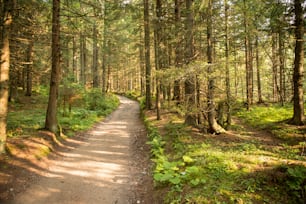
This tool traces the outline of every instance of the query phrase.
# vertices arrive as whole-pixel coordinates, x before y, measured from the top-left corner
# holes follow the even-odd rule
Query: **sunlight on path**
[[[64,157],[60,160],[54,161],[50,166],[49,170],[43,178],[33,185],[22,194],[18,195],[13,203],[16,204],[41,204],[46,203],[50,204],[55,203],[67,204],[74,203],[94,204],[98,203],[105,204],[124,204],[133,203],[131,196],[131,172],[130,161],[133,159],[130,150],[131,138],[143,131],[143,126],[139,121],[139,105],[135,102],[120,96],[121,105],[117,110],[102,122],[98,124],[91,130],[85,133],[84,137],[88,138],[84,144],[77,148],[71,151],[63,153]]]

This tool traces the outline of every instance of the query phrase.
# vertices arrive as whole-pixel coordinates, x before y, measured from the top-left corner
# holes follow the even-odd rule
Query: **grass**
[[[283,106],[282,106],[278,104],[273,104],[275,105],[269,105],[268,107],[264,106],[254,106],[248,111],[244,109],[240,109],[237,113],[236,115],[241,118],[246,122],[251,125],[255,127],[266,128],[273,126],[274,124],[278,122],[287,120],[291,118],[293,110],[292,109],[292,104],[287,104]]]
[[[292,104],[288,103],[283,106],[276,104],[269,105],[268,107],[262,106],[256,106],[252,107],[250,111],[243,109],[241,109],[235,114],[240,118],[246,123],[253,127],[262,129],[267,130],[274,134],[278,138],[288,141],[292,144],[296,144],[305,141],[306,129],[305,127],[299,127],[286,124],[291,118],[293,114]],[[306,103],[305,105],[305,113],[306,111]]]
[[[63,110],[61,108],[59,102],[58,116],[58,120],[64,132],[68,136],[73,136],[78,131],[82,131],[87,129],[117,108],[119,104],[119,100],[116,96],[109,94],[104,96],[97,90],[87,91],[83,90],[82,97],[76,103],[74,108],[73,106],[71,113],[67,114],[63,114]],[[8,133],[8,137],[29,137],[34,136],[38,129],[40,129],[44,127],[47,99],[47,92],[45,87],[38,87],[31,98],[29,97],[25,97],[19,102],[10,103],[7,126]]]
[[[258,140],[251,134],[245,134],[246,130],[243,126],[236,124],[234,135],[206,135],[196,134],[188,127],[181,123],[171,121],[177,121],[177,116],[175,115],[164,128],[156,128],[160,126],[158,121],[147,121],[152,151],[152,159],[155,163],[154,178],[156,189],[165,192],[164,201],[166,203],[247,203],[304,203],[306,199],[306,158],[301,145],[297,147],[288,142],[288,136],[278,145],[279,138],[275,138],[276,142],[268,143],[263,140]],[[289,106],[283,107],[279,106],[261,107],[254,107],[250,112],[240,111],[237,115],[254,127],[265,129],[283,127],[280,122],[290,118],[292,111]],[[300,137],[297,133],[293,138]]]

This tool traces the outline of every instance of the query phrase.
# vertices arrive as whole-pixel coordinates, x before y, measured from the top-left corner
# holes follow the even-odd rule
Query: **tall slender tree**
[[[45,123],[45,129],[46,129],[54,133],[57,133],[58,129],[57,112],[57,108],[58,90],[59,86],[60,66],[60,0],[53,0],[52,17],[52,66],[50,82],[50,87],[48,104]]]
[[[0,154],[5,152],[5,147],[7,136],[6,128],[7,126],[8,99],[9,93],[9,81],[10,59],[10,28],[13,21],[13,12],[15,8],[16,2],[15,0],[4,0],[0,2],[0,10],[1,8],[0,17],[0,24],[2,28],[1,32],[0,41]]]
[[[227,126],[228,128],[231,124],[231,94],[230,81],[230,77],[229,58],[229,27],[228,23],[229,13],[229,7],[228,0],[226,0],[224,1],[225,13],[225,51],[225,56],[226,60],[225,64],[226,68],[226,93],[227,97],[226,101],[228,109],[227,112]]]
[[[93,28],[93,55],[92,70],[93,86],[95,88],[97,88],[99,85],[98,68],[98,42],[97,38],[98,32],[96,23],[94,23]]]
[[[196,112],[194,110],[196,102],[196,84],[195,86],[196,81],[194,73],[190,73],[186,78],[185,83],[185,97],[187,109],[187,113],[185,117],[185,123],[189,125],[197,125],[197,118],[194,112]],[[185,49],[185,64],[189,64],[193,59],[194,55],[194,46],[193,42],[194,38],[193,33],[194,21],[193,6],[192,8],[193,2],[192,0],[186,0],[186,11],[187,15],[185,23],[186,30],[185,33],[186,44]]]
[[[295,48],[294,71],[293,76],[294,90],[294,94],[293,98],[294,102],[294,112],[293,117],[291,121],[292,124],[299,125],[303,125],[304,123],[304,112],[303,79],[303,74],[304,52],[304,48],[303,50],[304,42],[304,22],[303,13],[302,0],[294,0],[295,22],[295,33],[296,43]]]
[[[145,75],[146,93],[146,107],[147,109],[151,109],[151,73],[150,54],[150,33],[149,14],[149,0],[144,0],[144,34],[145,52]]]
[[[213,14],[212,10],[213,4],[213,0],[209,0],[207,8],[207,49],[208,69],[208,92],[207,96],[208,108],[208,118],[209,128],[210,132],[215,133],[221,133],[225,131],[217,122],[216,120],[215,105],[215,76],[213,76],[214,72],[215,72],[214,68],[213,59],[213,46],[212,42],[213,36],[213,29],[212,24],[213,26],[212,20]]]
[[[175,32],[176,36],[175,51],[175,64],[176,68],[178,68],[182,66],[182,48],[180,40],[181,40],[179,35],[180,31],[181,19],[181,4],[180,0],[175,0],[174,16],[175,20]],[[180,102],[181,99],[180,80],[176,79],[174,83],[173,98],[175,100],[179,102]]]

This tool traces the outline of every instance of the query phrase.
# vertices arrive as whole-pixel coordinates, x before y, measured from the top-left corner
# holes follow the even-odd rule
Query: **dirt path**
[[[52,204],[58,203],[65,204],[121,204],[150,203],[150,192],[152,188],[152,184],[150,179],[148,166],[149,158],[148,148],[145,144],[146,136],[145,128],[139,117],[139,105],[135,102],[123,97],[120,97],[121,104],[117,110],[102,122],[99,123],[91,130],[82,135],[86,139],[76,148],[70,151],[63,152],[63,157],[59,159],[52,161],[47,172],[24,192],[17,195],[11,204],[41,204],[45,203]]]

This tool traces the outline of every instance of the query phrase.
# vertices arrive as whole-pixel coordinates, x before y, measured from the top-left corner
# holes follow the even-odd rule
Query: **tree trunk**
[[[185,99],[187,108],[187,112],[185,118],[185,123],[188,125],[192,125],[196,126],[197,124],[197,117],[195,111],[194,111],[196,107],[196,79],[192,72],[190,75],[186,77],[185,84]],[[186,31],[185,35],[186,40],[185,55],[185,64],[188,64],[187,65],[192,61],[194,53],[193,36],[193,20],[194,22],[193,15],[192,7],[193,1],[191,0],[186,0],[186,10],[187,14],[186,23]]]
[[[80,36],[80,80],[81,84],[85,86],[86,84],[86,67],[85,69],[86,65],[86,38],[82,33]]]
[[[255,50],[256,48],[256,60],[257,76],[257,82],[258,98],[258,103],[262,103],[264,102],[262,97],[261,80],[260,68],[261,66],[259,55],[259,48],[258,41],[258,37],[256,34]]]
[[[230,79],[229,60],[229,36],[228,19],[228,15],[229,5],[227,0],[225,0],[224,4],[225,8],[225,49],[226,65],[225,63],[226,69],[226,93],[227,97],[226,101],[227,109],[227,128],[229,128],[231,124],[231,94],[230,83]]]
[[[150,110],[151,108],[151,73],[150,54],[150,36],[149,17],[149,0],[144,0],[144,32],[145,54],[145,75],[146,93],[146,109]]]
[[[54,133],[57,133],[58,129],[57,116],[57,109],[58,89],[59,85],[60,67],[60,0],[53,0],[52,27],[52,66],[50,84],[49,98],[46,117],[45,126],[46,129]]]
[[[162,69],[163,65],[162,60],[162,56],[164,53],[162,52],[161,45],[161,37],[162,27],[161,23],[162,7],[161,0],[156,0],[156,20],[154,25],[155,31],[154,29],[155,43],[155,64],[156,70],[158,70]],[[157,120],[161,120],[160,107],[161,109],[161,88],[160,77],[158,76],[156,76],[156,116]]]
[[[96,88],[99,86],[99,82],[98,69],[98,48],[97,35],[98,33],[96,24],[94,22],[93,29],[93,54],[92,71],[93,83],[93,87]]]
[[[294,2],[295,20],[295,31],[296,43],[295,48],[294,71],[293,77],[294,87],[294,99],[293,97],[294,103],[294,112],[293,117],[291,121],[292,124],[299,125],[303,125],[304,123],[304,110],[303,87],[303,74],[304,52],[304,48],[303,50],[304,42],[304,26],[302,0],[295,0]]]
[[[180,68],[182,65],[181,59],[182,60],[181,48],[182,50],[181,45],[179,41],[181,40],[179,36],[180,25],[181,21],[180,8],[180,0],[175,0],[175,7],[174,11],[175,19],[175,31],[176,35],[175,52],[175,66],[176,68]],[[174,85],[173,96],[173,100],[176,100],[178,104],[179,102],[180,104],[181,96],[181,91],[180,80],[175,80]]]
[[[284,45],[284,37],[282,29],[279,29],[279,52],[278,50],[279,58],[279,84],[280,94],[279,92],[280,97],[280,101],[282,106],[284,105],[285,99],[285,66]]]
[[[140,77],[140,86],[141,96],[144,96],[145,94],[145,68],[144,63],[145,65],[144,58],[144,53],[143,40],[144,37],[143,36],[142,30],[140,27],[140,31],[139,34],[140,36],[139,41],[140,39],[139,48],[139,60],[140,74],[139,79]]]
[[[244,24],[245,40],[244,45],[245,43],[245,58],[246,76],[246,95],[247,99],[246,103],[247,107],[247,110],[249,110],[252,103],[252,89],[251,82],[252,84],[250,61],[250,41],[248,23],[247,10],[246,5],[246,1],[244,0]]]
[[[32,71],[33,61],[32,63],[33,57],[33,53],[34,55],[33,48],[34,44],[33,40],[30,40],[28,47],[27,54],[27,63],[29,64],[26,64],[26,94],[24,95],[29,96],[33,95],[32,94]]]
[[[77,52],[76,42],[76,38],[74,35],[73,40],[73,52],[72,50],[73,54],[72,53],[73,57],[72,62],[73,76],[73,80],[74,82],[78,82],[77,67],[77,54],[76,56]]]
[[[207,48],[208,68],[208,92],[207,96],[208,108],[208,117],[209,129],[211,133],[216,133],[218,134],[221,133],[226,131],[218,124],[216,120],[215,103],[214,93],[215,91],[215,79],[213,75],[214,74],[213,55],[212,34],[213,29],[212,28],[212,3],[210,0],[208,5],[207,12]]]
[[[0,154],[5,152],[5,147],[7,136],[6,128],[7,126],[8,99],[9,93],[9,80],[10,58],[10,46],[9,44],[10,30],[13,19],[13,13],[16,1],[8,0],[3,0],[2,10],[0,14],[1,16],[1,28],[2,26],[1,33],[0,50],[1,54],[0,63],[0,105],[1,103],[0,110]]]
[[[278,83],[277,74],[278,76],[277,63],[277,44],[276,33],[273,32],[272,35],[272,67],[273,87],[272,91],[273,89],[272,95],[273,93],[273,101],[276,102],[278,101],[278,86],[277,81]]]

